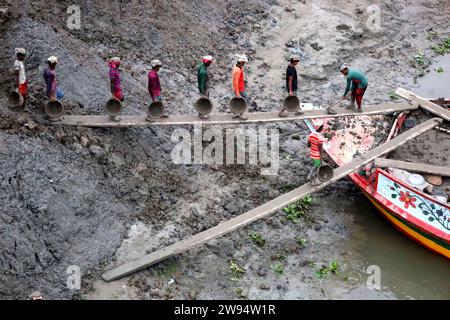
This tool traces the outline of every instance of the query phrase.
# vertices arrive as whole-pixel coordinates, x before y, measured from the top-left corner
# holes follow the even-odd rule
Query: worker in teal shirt
[[[347,95],[351,90],[351,103],[345,107],[350,108],[354,108],[356,102],[358,107],[358,111],[362,113],[362,105],[363,97],[365,93],[368,86],[368,80],[365,74],[359,70],[354,69],[350,69],[346,64],[340,67],[340,72],[347,77],[347,84],[343,99],[346,99]]]

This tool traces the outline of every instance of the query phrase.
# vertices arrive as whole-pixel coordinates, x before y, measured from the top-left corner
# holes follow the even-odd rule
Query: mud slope
[[[26,298],[33,290],[40,290],[47,299],[83,297],[168,298],[329,298],[333,288],[346,285],[332,281],[325,285],[318,283],[313,274],[318,265],[337,259],[344,264],[354,258],[340,243],[351,236],[354,217],[343,212],[339,204],[354,201],[355,192],[348,183],[342,182],[317,196],[311,209],[314,218],[291,224],[282,214],[213,242],[207,246],[110,286],[96,282],[105,268],[203,230],[275,197],[303,183],[309,164],[305,148],[306,130],[300,122],[277,127],[282,135],[281,166],[278,176],[262,177],[259,168],[248,166],[175,166],[170,160],[172,129],[93,130],[48,126],[42,115],[43,90],[41,77],[45,60],[49,55],[57,55],[61,62],[58,70],[60,86],[66,94],[67,113],[86,114],[101,113],[103,104],[109,96],[106,59],[118,55],[124,59],[125,114],[143,113],[147,102],[146,77],[151,59],[158,58],[165,64],[161,76],[169,113],[192,113],[192,102],[197,98],[195,68],[201,55],[209,53],[218,58],[212,70],[213,100],[217,109],[224,111],[229,97],[229,74],[235,52],[246,52],[251,58],[248,71],[250,92],[264,110],[276,110],[279,106],[285,61],[291,52],[300,53],[304,61],[301,67],[303,100],[325,104],[343,92],[343,80],[336,72],[336,67],[344,60],[364,69],[373,83],[367,97],[372,102],[389,100],[388,92],[400,85],[412,88],[417,70],[409,61],[420,49],[432,60],[431,45],[449,33],[447,2],[411,1],[400,4],[395,1],[384,1],[383,31],[375,34],[366,28],[368,1],[345,2],[328,0],[311,1],[203,1],[81,1],[82,30],[68,30],[66,26],[68,1],[59,1],[50,10],[46,1],[0,1],[0,7],[8,7],[8,14],[0,26],[0,236],[0,298]],[[6,109],[6,96],[12,88],[11,75],[14,47],[25,46],[33,53],[27,65],[31,91],[30,108],[36,114],[18,114]],[[77,264],[83,272],[82,292],[68,290],[66,268]],[[247,270],[242,280],[230,281],[230,260],[236,261]],[[268,244],[264,249],[256,248],[248,236],[254,231],[264,234]],[[277,276],[271,266],[281,261],[285,269],[284,276]],[[307,245],[299,249],[297,238],[305,238]],[[438,35],[429,40],[430,27]]]

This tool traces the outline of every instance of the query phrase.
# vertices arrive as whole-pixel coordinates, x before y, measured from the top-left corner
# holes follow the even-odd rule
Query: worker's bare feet
[[[155,119],[150,116],[147,116],[145,120],[148,122],[152,123],[155,122]]]
[[[279,117],[284,118],[288,117],[289,113],[287,112],[283,109],[279,114]]]
[[[202,119],[209,119],[209,116],[207,115],[199,115],[199,118]]]
[[[121,120],[121,118],[117,116],[111,116],[110,119],[114,122],[120,122]]]
[[[231,117],[234,119],[236,119],[240,118],[240,115],[239,114],[235,114]]]
[[[169,115],[165,113],[160,117],[163,118],[168,118],[169,116]]]
[[[317,178],[319,177],[315,177],[314,180],[313,178],[311,182],[310,182],[312,186],[317,186],[323,183]]]
[[[295,114],[296,115],[300,115],[304,114],[304,111],[300,109],[296,111]]]
[[[363,111],[361,107],[358,107],[357,111],[358,113],[362,113]]]
[[[239,117],[240,119],[245,121],[248,120],[248,117],[243,114],[239,115]]]

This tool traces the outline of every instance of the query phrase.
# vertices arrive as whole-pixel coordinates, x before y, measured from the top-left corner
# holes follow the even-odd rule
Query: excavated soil
[[[268,201],[304,183],[310,166],[306,146],[307,129],[302,122],[267,126],[281,131],[280,169],[277,176],[262,176],[258,167],[242,165],[174,165],[171,160],[173,128],[107,129],[70,128],[51,124],[44,119],[42,74],[46,58],[51,55],[59,56],[58,76],[60,86],[65,93],[65,105],[69,114],[100,114],[109,95],[106,59],[113,56],[122,56],[126,114],[143,114],[149,99],[146,90],[146,76],[151,59],[160,58],[164,65],[160,75],[169,114],[190,114],[197,96],[195,68],[203,54],[211,54],[217,59],[211,70],[211,97],[217,112],[226,112],[230,95],[230,75],[234,54],[243,52],[249,55],[248,74],[249,92],[263,111],[277,111],[283,99],[283,77],[289,55],[296,52],[301,58],[301,101],[327,105],[338,99],[344,90],[344,80],[336,70],[344,61],[365,71],[370,79],[367,101],[373,103],[389,101],[389,92],[400,86],[413,90],[417,87],[415,78],[427,69],[436,57],[431,47],[449,36],[450,1],[385,1],[381,3],[382,22],[380,31],[367,28],[369,1],[295,0],[207,1],[156,0],[119,2],[82,1],[82,30],[69,30],[66,25],[68,1],[58,1],[50,9],[46,1],[3,1],[0,6],[9,10],[0,16],[0,203],[0,299],[27,299],[31,292],[38,290],[48,299],[237,299],[330,299],[356,296],[361,298],[403,298],[392,290],[372,291],[365,286],[367,277],[364,253],[348,244],[361,229],[359,212],[352,209],[354,203],[361,203],[362,196],[349,181],[342,181],[314,196],[310,211],[296,223],[289,221],[282,212],[229,235],[210,242],[205,246],[113,283],[103,283],[100,276],[103,271],[206,229]],[[30,83],[30,108],[34,115],[7,109],[7,96],[13,87],[11,70],[14,60],[14,47],[26,47],[32,54],[26,64]],[[67,288],[67,266],[80,266],[82,273],[82,291]],[[339,261],[340,273],[319,279],[313,274],[332,261]],[[249,236],[253,231],[265,236],[265,247],[257,247]],[[246,270],[240,278],[234,279],[230,269],[231,260]],[[423,66],[413,62],[418,52],[423,52],[429,61]],[[386,226],[386,233],[398,232]]]

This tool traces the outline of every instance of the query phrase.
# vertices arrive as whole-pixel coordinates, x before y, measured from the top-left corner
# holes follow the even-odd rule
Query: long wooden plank
[[[379,158],[375,160],[375,166],[382,168],[387,168],[391,167],[405,170],[413,172],[450,177],[450,167],[441,166],[437,166],[420,163],[408,162],[402,161],[383,158]]]
[[[360,113],[344,108],[334,108],[337,114],[333,115],[328,114],[326,109],[312,110],[306,111],[300,115],[296,115],[291,112],[287,118],[279,117],[279,112],[246,113],[248,120],[244,121],[240,119],[233,119],[231,114],[211,114],[209,119],[201,119],[196,115],[175,115],[168,118],[157,119],[155,122],[148,122],[145,115],[124,115],[120,116],[121,122],[114,122],[106,115],[68,115],[61,117],[57,124],[73,126],[98,127],[147,127],[160,126],[191,125],[197,123],[205,125],[259,123],[296,121],[305,119],[324,118],[351,116],[366,116],[388,114],[418,109],[418,105],[411,105],[407,103],[388,103],[379,105],[367,106],[364,108],[364,112]]]
[[[407,100],[417,103],[419,103],[420,107],[442,118],[447,121],[450,121],[450,111],[430,101],[402,88],[398,88],[396,92],[397,95]]]
[[[367,163],[369,163],[382,155],[390,152],[405,143],[442,123],[442,119],[438,118],[434,118],[410,130],[382,145],[368,152],[363,159],[358,159],[338,168],[334,172],[334,177],[329,181],[318,186],[313,186],[309,183],[302,186],[284,195],[234,218],[219,224],[190,238],[175,243],[145,256],[137,260],[129,262],[112,270],[105,272],[102,276],[105,281],[113,281],[148,267],[154,264],[173,256],[187,251],[203,244],[211,240],[229,233],[235,230],[243,227],[253,222],[266,217],[290,204],[303,198],[307,195],[320,190],[337,181],[345,177]]]

